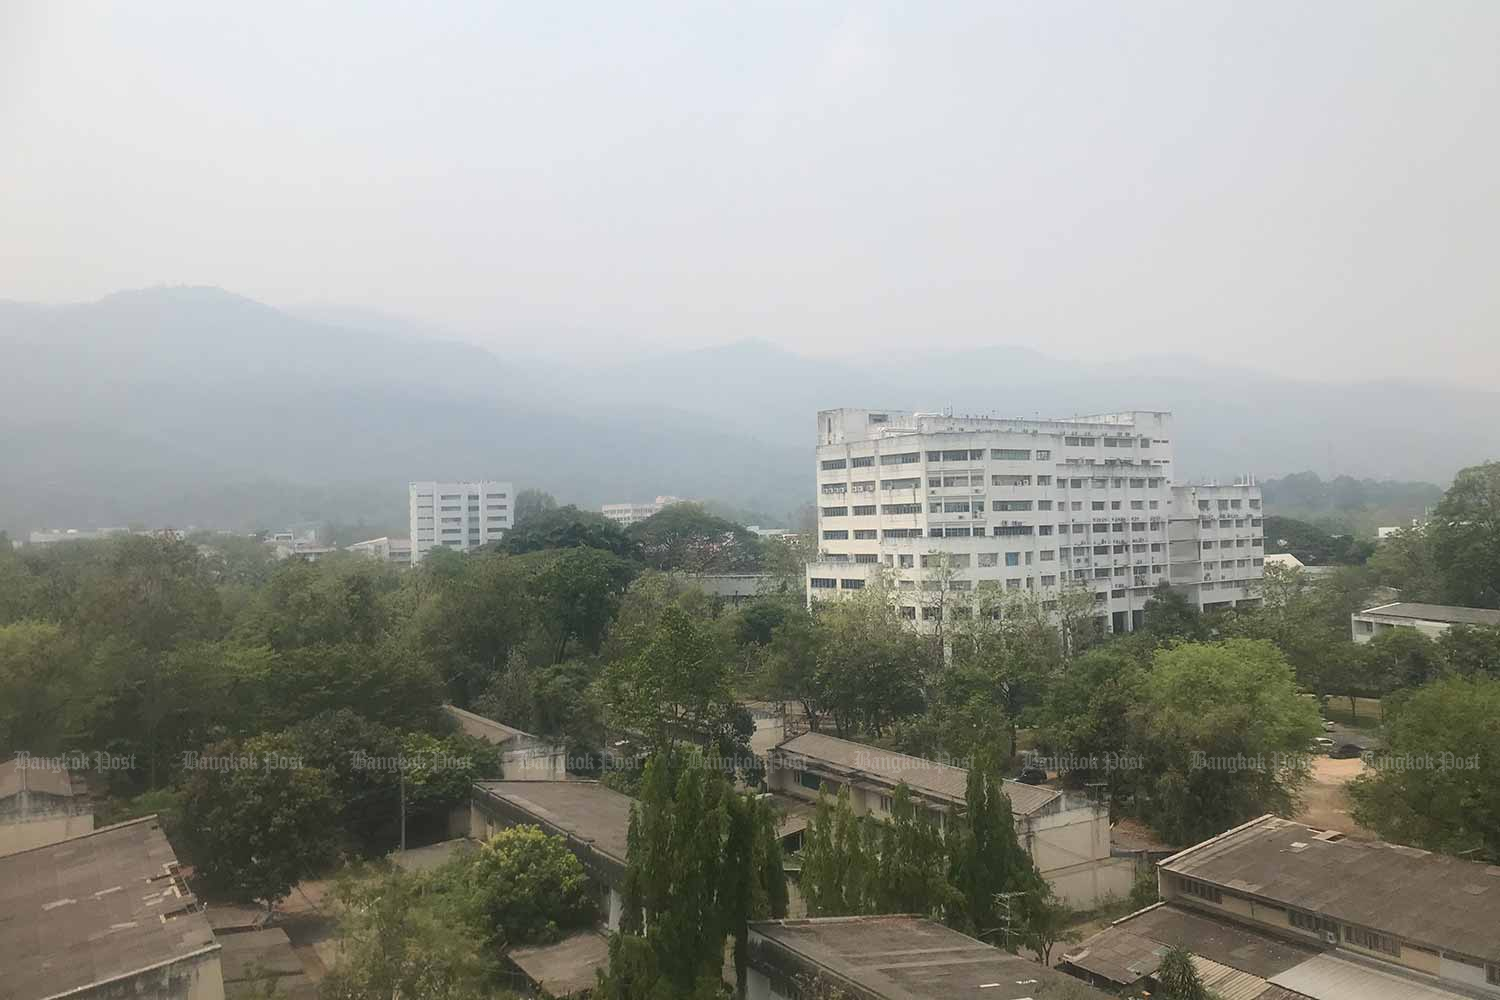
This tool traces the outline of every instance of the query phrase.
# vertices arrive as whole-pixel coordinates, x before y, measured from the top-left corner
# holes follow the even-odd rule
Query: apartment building
[[[409,483],[411,563],[416,565],[435,547],[440,546],[466,552],[492,541],[498,541],[513,524],[513,486],[507,481],[484,481],[452,482],[424,481]]]
[[[966,609],[949,595],[984,588],[1033,593],[1047,606],[1064,587],[1088,588],[1111,632],[1139,628],[1152,589],[1162,582],[1182,583],[1193,601],[1213,607],[1254,601],[1264,550],[1259,488],[1254,485],[1178,487],[1173,476],[1172,415],[1164,412],[1137,411],[1055,420],[1024,420],[846,408],[819,412],[817,449],[818,557],[806,567],[809,601],[860,589],[887,571],[903,617],[930,624]],[[1230,541],[1230,587],[1223,587],[1223,539]],[[1215,515],[1211,527],[1198,506],[1205,501]],[[1229,516],[1217,517],[1221,499]],[[1174,579],[1173,541],[1179,566]]]
[[[1154,974],[1166,945],[1181,945],[1193,953],[1206,983],[1226,996],[1283,1000],[1289,996],[1317,1000],[1366,1000],[1389,997],[1452,1000],[1500,994],[1500,867],[1379,841],[1357,841],[1268,814],[1163,860],[1157,868],[1161,903],[1124,918],[1063,956],[1059,967],[1097,986],[1135,989]]]
[[[785,740],[766,754],[767,786],[777,797],[814,803],[823,794],[834,796],[847,787],[854,814],[889,819],[895,788],[904,783],[916,804],[941,828],[966,807],[967,768],[929,760],[810,731]],[[1108,811],[1082,795],[1006,780],[1002,787],[1011,804],[1018,839],[1059,899],[1078,909],[1092,909],[1108,899],[1128,895],[1134,876],[1134,862],[1113,856]]]
[[[603,516],[616,523],[623,529],[652,517],[668,506],[685,501],[681,498],[673,496],[657,496],[654,501],[647,503],[626,503],[604,504],[601,509]]]

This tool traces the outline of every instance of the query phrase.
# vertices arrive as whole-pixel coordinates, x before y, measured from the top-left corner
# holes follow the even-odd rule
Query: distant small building
[[[0,995],[9,1000],[118,1000],[225,1000],[220,948],[200,905],[181,876],[176,856],[155,816],[148,816],[0,858]]]
[[[392,538],[384,536],[355,543],[348,546],[347,551],[405,568],[411,565],[412,548],[410,538]]]
[[[1409,602],[1396,602],[1369,608],[1351,615],[1351,627],[1353,642],[1364,643],[1371,641],[1376,635],[1394,628],[1412,628],[1431,638],[1436,638],[1455,625],[1500,627],[1500,610],[1482,609]]]
[[[63,542],[99,540],[128,534],[128,528],[107,528],[96,530],[62,529],[52,529],[29,532],[28,545],[45,546]]]
[[[998,1000],[1063,997],[1079,1000],[1105,1000],[1107,994],[1089,989],[1040,964],[1002,950],[930,920],[915,915],[877,915],[752,922],[749,926],[746,1000],[794,1000],[809,995],[809,987],[819,981],[854,1000],[957,1000],[971,997]]]
[[[444,711],[459,724],[462,731],[469,735],[495,744],[503,749],[501,761],[505,779],[515,781],[549,781],[566,779],[566,747],[562,742],[536,736],[499,722],[451,705],[444,705]]]
[[[649,503],[624,503],[604,504],[601,508],[602,516],[625,528],[650,518],[668,506],[678,503],[686,502],[681,498],[673,496],[659,496]]]
[[[836,795],[843,786],[848,788],[854,813],[888,819],[897,785],[904,783],[916,803],[942,828],[966,806],[967,769],[818,733],[803,733],[780,744],[767,755],[767,785],[774,793],[815,803],[821,793]],[[1091,909],[1112,895],[1118,897],[1129,894],[1136,866],[1130,858],[1113,856],[1108,812],[1084,796],[1006,779],[1003,788],[1012,805],[1018,839],[1059,898],[1075,908]]]
[[[1289,553],[1277,553],[1264,556],[1264,567],[1277,567],[1290,570],[1305,570],[1305,564],[1293,554]]]
[[[23,755],[0,764],[0,857],[46,845],[91,832],[95,828],[91,802],[84,788],[73,780],[68,770],[49,761],[46,766],[38,766],[38,761]]]
[[[777,580],[772,575],[763,573],[705,573],[684,575],[683,579],[726,604],[737,605],[753,599],[774,589]]]
[[[514,488],[510,481],[479,480],[475,481],[417,481],[409,483],[409,516],[412,565],[420,563],[433,548],[440,547],[466,553],[483,545],[499,541],[514,524]]]

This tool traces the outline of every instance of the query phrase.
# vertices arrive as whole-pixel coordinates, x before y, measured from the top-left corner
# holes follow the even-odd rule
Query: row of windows
[[[1249,547],[1263,548],[1264,543],[1264,539],[1259,537],[1248,540]],[[1203,550],[1215,548],[1216,543],[1213,541],[1204,541],[1201,544]],[[1235,539],[1233,547],[1247,547],[1247,539]],[[1229,540],[1225,540],[1217,544],[1217,548],[1231,548]]]
[[[997,448],[989,450],[989,459],[1001,461],[1030,461],[1034,456],[1037,461],[1048,461],[1052,458],[1050,450],[1010,449]],[[986,449],[958,449],[956,450],[928,451],[925,456],[929,462],[982,461],[986,458]],[[857,456],[847,460],[843,458],[822,460],[819,467],[824,471],[833,471],[850,467],[857,468],[874,466],[874,456]],[[920,461],[923,455],[919,452],[879,456],[880,465],[912,464]]]
[[[809,578],[809,584],[812,589],[827,590],[838,589],[853,590],[862,589],[865,585],[865,580],[857,578],[845,578],[841,579],[829,578]]]
[[[1104,447],[1131,447],[1137,444],[1142,448],[1150,448],[1153,444],[1153,439],[1148,437],[1137,438],[1133,436],[1118,437],[1106,436],[1102,439]],[[1065,436],[1065,445],[1079,447],[1094,447],[1100,440],[1093,436]]]

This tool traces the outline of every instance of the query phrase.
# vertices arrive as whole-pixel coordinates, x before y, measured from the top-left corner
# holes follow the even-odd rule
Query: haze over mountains
[[[1039,349],[951,350],[937,331],[914,333],[908,350],[853,360],[810,359],[752,339],[724,347],[653,356],[614,366],[507,358],[355,309],[279,310],[211,287],[122,292],[92,303],[59,307],[0,302],[0,528],[19,534],[44,526],[187,525],[233,528],[270,527],[296,520],[366,521],[398,527],[405,519],[405,482],[414,478],[499,476],[586,506],[671,492],[784,516],[809,500],[814,411],[839,405],[934,409],[1010,416],[1065,415],[1129,408],[1173,410],[1179,476],[1279,475],[1304,470],[1445,483],[1458,468],[1494,457],[1500,395],[1457,386],[1410,382],[1337,383],[1339,372],[1291,371],[1276,377],[1174,356],[1098,366],[1056,361]]]

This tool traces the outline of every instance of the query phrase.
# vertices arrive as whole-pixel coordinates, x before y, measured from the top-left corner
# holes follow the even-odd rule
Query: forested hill
[[[307,520],[400,524],[405,512],[405,482],[417,478],[489,475],[540,488],[583,506],[669,494],[721,501],[740,509],[790,513],[808,500],[814,411],[841,405],[874,405],[1032,416],[1143,408],[1174,410],[1179,476],[1272,475],[1336,466],[1353,474],[1446,482],[1458,468],[1492,457],[1490,429],[1500,423],[1500,396],[1451,386],[1378,383],[1331,386],[1173,358],[1093,365],[1059,361],[1021,347],[996,347],[940,357],[916,348],[897,363],[884,354],[850,361],[802,357],[760,340],[649,357],[621,365],[550,364],[508,357],[391,324],[362,323],[356,312],[295,315],[217,289],[179,288],[120,293],[89,304],[46,307],[0,302],[0,462],[7,488],[0,492],[0,527],[18,535],[43,526],[184,525],[244,528]]]

